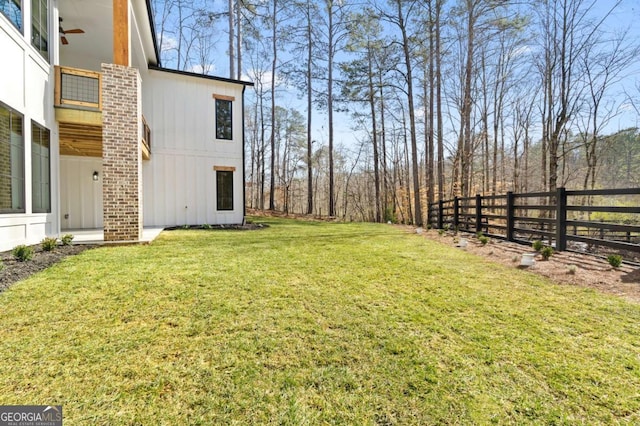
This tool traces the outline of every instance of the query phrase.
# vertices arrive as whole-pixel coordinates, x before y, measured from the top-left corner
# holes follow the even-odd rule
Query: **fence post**
[[[557,188],[556,203],[556,251],[565,251],[567,244],[567,200],[566,189],[561,187]]]
[[[476,224],[476,233],[481,233],[482,231],[482,198],[480,194],[476,194],[476,214],[475,218]]]
[[[456,195],[456,197],[454,197],[454,204],[453,208],[454,212],[453,217],[453,226],[455,231],[459,230],[458,229],[459,223],[459,199]]]
[[[437,228],[439,229],[443,229],[443,202],[442,200],[438,200],[438,204],[437,221]]]
[[[506,235],[507,241],[514,241],[514,235],[515,221],[514,219],[515,215],[515,211],[514,202],[515,198],[513,192],[509,191],[506,195],[506,201],[507,205],[506,209],[507,223]]]

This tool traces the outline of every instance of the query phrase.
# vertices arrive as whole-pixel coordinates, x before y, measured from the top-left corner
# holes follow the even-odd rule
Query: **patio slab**
[[[78,244],[111,244],[104,241],[104,233],[102,228],[97,229],[70,229],[61,231],[61,235],[70,234],[74,235],[73,243]],[[142,238],[138,241],[133,241],[129,243],[150,243],[163,231],[164,227],[144,227]]]

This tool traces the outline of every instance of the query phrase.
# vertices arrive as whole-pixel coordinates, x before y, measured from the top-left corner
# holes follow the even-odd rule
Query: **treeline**
[[[394,221],[423,224],[427,203],[454,196],[551,190],[559,186],[582,188],[637,186],[640,151],[639,131],[635,128],[612,132],[611,125],[624,111],[635,111],[639,87],[633,75],[639,45],[618,22],[625,10],[621,2],[599,2],[592,0],[533,0],[526,2],[498,0],[403,0],[334,1],[288,0],[253,1],[229,0],[224,4],[203,0],[153,0],[164,64],[198,72],[220,74],[222,70],[233,78],[250,78],[255,84],[246,104],[247,204],[254,208],[340,217],[347,220]],[[336,124],[348,121],[353,132],[350,141],[336,138]]]

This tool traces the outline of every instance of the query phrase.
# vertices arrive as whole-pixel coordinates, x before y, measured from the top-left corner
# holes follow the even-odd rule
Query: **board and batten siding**
[[[19,244],[36,244],[46,236],[59,235],[58,204],[57,192],[58,188],[58,127],[55,121],[53,105],[53,87],[54,83],[52,63],[55,63],[57,43],[50,42],[49,61],[41,56],[29,41],[31,36],[29,7],[31,2],[23,1],[23,31],[18,30],[4,15],[0,14],[0,50],[3,64],[0,68],[0,102],[22,115],[23,119],[24,164],[24,204],[25,213],[0,214],[0,251],[9,250]],[[50,163],[51,213],[32,213],[31,176],[31,121],[50,130]],[[50,11],[52,23],[58,15],[53,4]],[[54,41],[56,32],[52,31],[49,40]]]
[[[192,76],[150,70],[143,74],[143,113],[152,131],[151,160],[143,162],[143,186],[144,226],[171,226],[207,224],[240,224],[244,221],[242,97],[242,85],[211,80]],[[216,211],[216,176],[215,167],[234,167],[234,208],[230,211]],[[215,95],[233,98],[233,140],[216,140],[215,129]]]
[[[102,167],[102,159],[93,157],[60,156],[60,169],[60,205],[61,227],[62,231],[81,229],[95,229],[102,228],[103,222],[102,179],[103,174]],[[94,182],[93,177],[94,172],[98,172],[98,180]]]

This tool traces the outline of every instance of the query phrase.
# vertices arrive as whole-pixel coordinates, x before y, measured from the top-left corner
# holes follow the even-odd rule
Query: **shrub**
[[[12,251],[12,253],[15,259],[21,262],[28,261],[32,259],[33,257],[33,248],[28,246],[22,245],[17,245]]]
[[[398,221],[395,213],[393,208],[389,207],[385,208],[384,216],[384,220],[385,222],[398,223]]]
[[[476,236],[479,240],[483,235],[484,234],[480,231],[479,230],[476,234]]]
[[[609,254],[607,258],[608,263],[613,267],[616,268],[620,267],[622,262],[622,257],[621,255],[613,254]]]
[[[61,241],[62,245],[71,245],[72,242],[74,238],[75,237],[71,234],[66,234],[61,237]]]
[[[568,265],[568,273],[574,276],[577,271],[577,266],[573,264],[569,264],[571,265]]]
[[[489,237],[482,235],[478,238],[478,239],[483,246],[487,244],[489,241]]]
[[[535,240],[532,244],[532,248],[537,252],[540,252],[544,247],[544,246],[543,242],[539,240]]]
[[[444,235],[446,231],[443,229],[439,229],[438,232],[439,235],[442,236]]]
[[[206,223],[202,225],[202,229],[211,229],[211,225],[210,225]]]
[[[53,238],[45,237],[41,242],[41,244],[43,251],[53,251],[57,245],[57,238]]]
[[[553,255],[554,251],[552,247],[548,246],[546,246],[540,250],[540,254],[541,254],[543,259],[546,260],[547,260]]]

